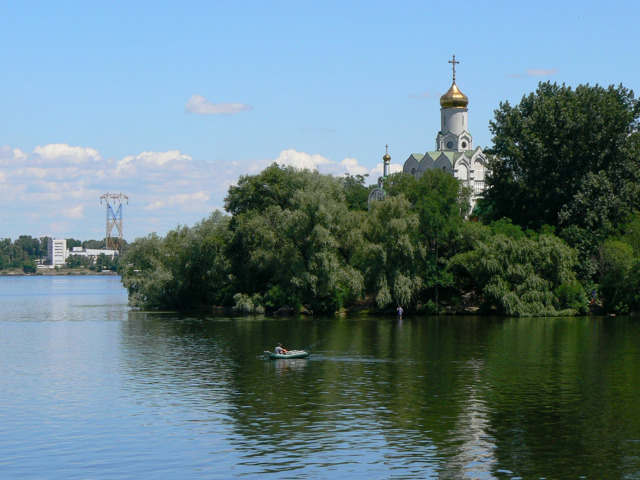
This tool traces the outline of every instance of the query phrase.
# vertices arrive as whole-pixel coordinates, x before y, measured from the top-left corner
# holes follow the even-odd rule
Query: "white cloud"
[[[186,112],[197,114],[234,114],[253,109],[252,106],[240,103],[225,103],[215,104],[209,101],[205,97],[198,95],[193,95],[188,101],[184,107]]]
[[[527,75],[532,76],[550,76],[554,75],[558,73],[558,69],[554,68],[552,69],[528,69],[527,71]]]
[[[371,173],[368,168],[363,166],[359,164],[358,160],[354,158],[345,158],[340,164],[345,170],[347,174],[354,175],[363,175]]]
[[[329,159],[318,154],[311,155],[304,152],[299,152],[293,149],[286,150],[283,150],[275,161],[278,165],[292,166],[299,169],[318,170],[318,166],[327,165],[333,163]]]
[[[76,206],[62,210],[63,215],[68,218],[73,219],[80,219],[84,218],[83,212],[84,210],[84,206],[82,205],[76,205]]]
[[[162,198],[146,207],[149,210],[156,210],[178,205],[182,206],[185,205],[196,206],[205,204],[209,201],[210,197],[205,191],[201,191],[191,194],[177,194],[164,198]]]
[[[133,156],[125,156],[122,160],[118,161],[114,173],[119,176],[136,175],[141,170],[149,169],[150,170],[156,170],[161,169],[166,171],[168,169],[174,170],[183,169],[186,163],[192,160],[190,156],[183,154],[176,150],[164,152],[142,152],[141,154]]]
[[[100,239],[104,237],[106,206],[100,197],[106,193],[124,193],[129,199],[123,206],[123,224],[125,238],[130,241],[155,231],[162,235],[179,225],[193,225],[209,215],[216,208],[221,209],[229,186],[236,184],[240,175],[256,174],[275,161],[279,164],[309,169],[336,175],[369,175],[368,182],[373,184],[382,171],[381,163],[371,171],[354,158],[348,157],[336,162],[320,154],[311,154],[293,149],[283,150],[276,159],[270,158],[216,162],[196,160],[177,150],[161,152],[147,151],[119,159],[103,158],[95,149],[59,144],[38,147],[29,153],[7,147],[0,148],[0,189],[3,193],[0,202],[0,217],[2,221],[2,236],[16,238],[22,234],[37,236],[51,235],[87,239]]]
[[[99,161],[101,158],[97,150],[90,148],[77,147],[72,147],[66,144],[50,144],[43,147],[38,145],[33,152],[34,156],[46,161],[54,161],[58,162],[62,161],[74,164],[84,164],[93,161]]]
[[[322,173],[339,176],[347,174],[354,175],[372,176],[374,172],[367,167],[359,164],[357,159],[348,157],[339,162],[333,161],[319,154],[309,154],[304,152],[300,152],[293,149],[289,149],[281,152],[275,162],[281,165],[291,166],[301,169],[316,170]],[[382,173],[382,167],[380,167],[380,176]],[[399,166],[400,171],[403,169]],[[376,179],[370,180],[375,182]],[[261,169],[267,166],[266,164]]]
[[[383,163],[378,163],[370,172],[368,179],[369,183],[376,183],[378,178],[383,175]],[[389,174],[399,173],[403,171],[403,167],[401,164],[397,164],[391,163],[389,167]]]

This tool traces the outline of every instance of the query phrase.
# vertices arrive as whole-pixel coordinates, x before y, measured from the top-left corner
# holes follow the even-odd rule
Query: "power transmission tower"
[[[112,194],[106,193],[100,197],[101,205],[103,200],[105,200],[106,206],[106,248],[109,249],[118,250],[121,254],[123,243],[123,232],[122,209],[122,203],[125,199],[128,205],[128,196],[122,193],[116,194]],[[112,237],[112,232],[114,225],[118,233],[118,238],[117,243]],[[114,208],[117,204],[117,208],[114,212]]]

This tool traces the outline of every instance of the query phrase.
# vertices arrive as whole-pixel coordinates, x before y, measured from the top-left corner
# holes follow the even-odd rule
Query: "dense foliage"
[[[280,310],[331,312],[363,302],[375,309],[392,309],[399,304],[410,310],[463,309],[462,296],[472,290],[485,297],[483,309],[509,315],[540,315],[582,311],[586,304],[583,290],[574,279],[575,252],[552,234],[518,240],[504,240],[505,224],[498,223],[494,229],[467,223],[468,199],[453,176],[439,170],[428,171],[418,179],[406,174],[395,174],[386,179],[387,197],[363,211],[358,182],[275,164],[256,175],[242,176],[225,198],[230,217],[218,212],[192,228],[181,226],[161,238],[154,234],[134,241],[122,259],[122,277],[133,307],[150,309],[187,308],[209,305],[227,305],[248,313]],[[493,276],[478,263],[488,259],[487,250],[491,250],[500,266],[502,277]],[[573,296],[563,291],[568,288],[578,289]],[[527,281],[529,272],[535,275]]]
[[[28,235],[21,235],[13,242],[8,238],[0,239],[0,270],[9,269],[21,269],[26,273],[35,273],[37,264],[46,263],[49,237],[32,237]],[[72,254],[68,256],[65,266],[69,268],[85,268],[98,271],[107,270],[117,271],[118,267],[118,257],[112,257],[101,254],[96,259]],[[89,240],[81,241],[70,237],[67,241],[67,248],[79,247],[93,249],[102,249],[105,244],[105,240]],[[128,247],[125,240],[124,245]]]
[[[22,269],[29,274],[36,270],[36,261],[46,255],[47,241],[46,237],[40,238],[33,238],[27,235],[22,235],[12,242],[10,238],[0,239],[0,270],[7,269]]]
[[[481,306],[486,310],[509,316],[524,316],[541,315],[550,316],[586,313],[586,295],[575,274],[577,263],[577,253],[557,237],[549,233],[537,234],[531,231],[524,233],[519,227],[507,228],[500,222],[487,227],[480,225],[469,232],[474,238],[474,248],[451,257],[448,267],[465,291],[478,293],[483,300]]]
[[[544,224],[555,227],[559,235],[580,251],[580,276],[586,282],[596,273],[594,258],[600,246],[608,236],[616,233],[640,205],[640,137],[638,131],[640,119],[640,102],[634,98],[633,92],[621,86],[604,88],[599,86],[580,85],[576,89],[547,82],[540,84],[536,92],[525,96],[514,108],[507,102],[501,103],[490,126],[494,139],[492,172],[488,179],[489,189],[480,208],[487,220],[510,218],[513,222],[526,228],[540,229]]]
[[[154,234],[135,241],[123,259],[122,275],[133,306],[141,308],[187,308],[205,305],[227,305],[245,312],[294,311],[330,312],[359,304],[383,310],[402,305],[407,311],[479,311],[518,316],[586,314],[589,301],[613,313],[640,309],[640,149],[640,104],[626,87],[579,86],[575,88],[544,83],[514,107],[502,102],[490,126],[494,136],[487,193],[474,210],[482,223],[468,222],[469,194],[454,177],[434,168],[418,178],[402,173],[384,179],[385,200],[369,203],[363,176],[335,177],[273,165],[256,175],[243,176],[229,191],[224,203],[229,216],[217,212],[193,228],[179,227],[162,239]]]

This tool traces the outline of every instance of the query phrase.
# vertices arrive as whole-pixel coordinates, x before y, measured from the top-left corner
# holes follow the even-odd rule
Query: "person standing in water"
[[[397,310],[397,314],[399,319],[402,319],[403,313],[403,308],[400,306],[398,306]]]

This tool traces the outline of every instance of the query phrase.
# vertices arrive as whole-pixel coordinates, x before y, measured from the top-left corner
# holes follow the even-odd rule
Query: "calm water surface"
[[[443,317],[332,319],[236,319],[129,311],[119,277],[0,277],[0,479],[189,479],[196,478],[325,479],[640,479],[640,321],[631,318],[515,319]],[[288,348],[302,348],[319,342],[309,359],[266,361],[259,354],[280,341]]]

